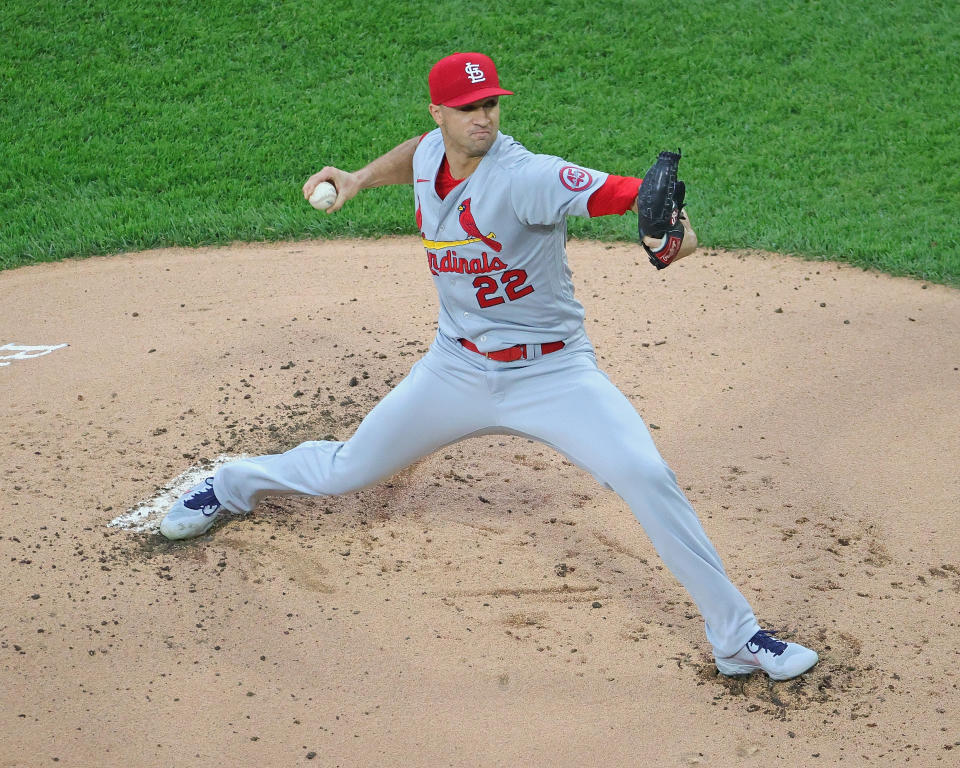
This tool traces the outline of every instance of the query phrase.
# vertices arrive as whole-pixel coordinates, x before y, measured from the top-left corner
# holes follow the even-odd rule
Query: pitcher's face
[[[467,157],[478,157],[486,154],[495,142],[499,128],[500,111],[499,106],[499,97],[492,97],[458,107],[451,107],[430,104],[430,112],[440,129],[447,147],[455,149]]]

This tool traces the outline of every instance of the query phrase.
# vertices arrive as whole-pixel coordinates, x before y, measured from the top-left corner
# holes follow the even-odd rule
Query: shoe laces
[[[772,630],[759,630],[747,643],[747,649],[752,653],[756,654],[763,650],[768,652],[774,656],[780,656],[787,648],[787,643],[776,639],[773,635],[776,633]]]
[[[214,478],[210,477],[205,480],[205,486],[183,501],[184,506],[190,509],[199,511],[206,516],[210,516],[216,513],[219,509],[221,505],[214,493],[212,482]]]

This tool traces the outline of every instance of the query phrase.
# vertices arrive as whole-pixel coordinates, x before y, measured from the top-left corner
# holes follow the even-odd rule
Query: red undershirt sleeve
[[[593,192],[588,202],[588,212],[590,217],[594,217],[613,214],[622,215],[630,208],[637,196],[642,180],[638,178],[609,175],[604,184]]]

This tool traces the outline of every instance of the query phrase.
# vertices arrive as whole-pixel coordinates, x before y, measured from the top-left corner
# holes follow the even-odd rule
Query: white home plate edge
[[[247,457],[243,455],[234,456],[222,455],[200,466],[191,467],[158,491],[156,495],[135,505],[127,511],[110,521],[106,526],[135,531],[157,531],[163,517],[179,496],[212,475],[218,467],[228,462]]]

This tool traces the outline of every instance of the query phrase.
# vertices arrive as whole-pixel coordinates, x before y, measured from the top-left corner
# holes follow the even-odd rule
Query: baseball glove
[[[677,179],[678,168],[682,153],[660,152],[656,162],[647,172],[640,187],[637,200],[638,218],[638,230],[641,244],[647,252],[650,261],[658,270],[669,266],[679,251],[685,232],[680,216],[684,204],[685,184]],[[659,246],[652,248],[644,241],[645,237],[663,239]]]

